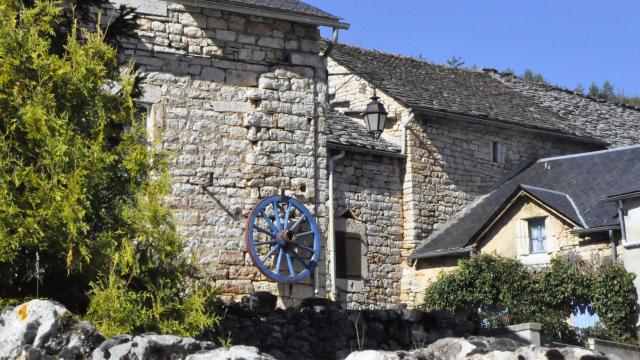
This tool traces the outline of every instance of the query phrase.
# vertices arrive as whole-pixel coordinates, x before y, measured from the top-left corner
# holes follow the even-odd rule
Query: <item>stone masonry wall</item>
[[[335,216],[339,218],[346,213],[355,219],[336,219],[336,230],[343,230],[360,233],[366,249],[366,256],[361,257],[364,264],[362,280],[342,280],[338,282],[340,297],[348,308],[385,308],[399,303],[401,268],[400,249],[402,245],[402,191],[403,163],[402,159],[348,152],[344,158],[335,162],[334,173],[334,200]]]
[[[319,31],[315,26],[168,3],[167,16],[141,15],[135,38],[124,41],[123,62],[133,59],[138,65],[144,91],[142,101],[150,105],[152,115],[149,119],[160,148],[171,152],[174,160],[169,171],[174,184],[169,199],[190,252],[194,252],[225,298],[236,298],[260,290],[274,292],[287,305],[298,299],[313,295],[313,277],[305,284],[280,286],[262,276],[252,264],[244,246],[245,217],[259,199],[283,192],[302,201],[317,216],[322,235],[326,235],[326,153],[324,136],[326,93],[326,60],[319,55]],[[321,257],[320,278],[324,278],[325,266]]]

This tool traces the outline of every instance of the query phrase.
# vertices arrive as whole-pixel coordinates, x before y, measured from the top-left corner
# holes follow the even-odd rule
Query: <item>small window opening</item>
[[[545,218],[537,218],[528,220],[529,233],[530,243],[530,253],[532,254],[545,253],[547,250],[546,231],[545,226]]]
[[[500,164],[504,162],[504,147],[502,143],[495,141],[493,142],[492,143],[492,162]]]
[[[336,231],[335,234],[336,256],[336,277],[343,279],[362,279],[362,243],[360,234],[356,233],[349,233],[340,231]]]

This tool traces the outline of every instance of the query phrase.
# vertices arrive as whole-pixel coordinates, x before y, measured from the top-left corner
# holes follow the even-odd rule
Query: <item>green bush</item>
[[[0,0],[0,150],[0,299],[15,299],[45,297],[59,301],[75,312],[83,312],[107,334],[149,330],[194,335],[217,320],[208,305],[213,291],[196,283],[197,270],[183,253],[183,243],[177,232],[170,211],[162,200],[169,191],[166,154],[155,152],[144,140],[146,136],[133,100],[134,78],[130,72],[122,71],[118,63],[116,50],[105,42],[105,34],[99,29],[92,33],[71,27],[67,36],[58,36],[63,22],[61,1],[36,1],[28,7],[18,0]],[[62,38],[65,42],[62,48],[55,43]]]
[[[531,273],[518,260],[483,254],[459,261],[459,269],[448,273],[441,273],[425,292],[424,306],[427,310],[446,309],[475,322],[478,328],[495,328],[517,323],[533,321],[541,323],[546,331],[551,332],[557,340],[574,344],[580,343],[589,333],[617,341],[637,343],[635,324],[637,320],[637,294],[633,282],[635,275],[628,273],[619,265],[602,266],[597,272],[584,271],[584,264],[561,257],[554,258],[549,266],[538,273]],[[576,305],[581,311],[590,311],[589,303],[593,303],[593,309],[599,316],[604,327],[577,330],[566,323]]]

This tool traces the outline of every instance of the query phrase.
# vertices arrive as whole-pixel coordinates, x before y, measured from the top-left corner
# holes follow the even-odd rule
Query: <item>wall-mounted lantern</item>
[[[387,117],[388,114],[384,107],[382,103],[379,102],[374,89],[374,94],[364,113],[364,120],[369,133],[373,138],[377,140],[380,136],[384,130]]]

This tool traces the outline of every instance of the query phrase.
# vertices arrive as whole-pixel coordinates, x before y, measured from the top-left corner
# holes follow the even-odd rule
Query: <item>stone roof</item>
[[[294,17],[298,20],[307,20],[305,22],[321,25],[331,26],[345,29],[350,26],[346,23],[342,22],[339,17],[301,1],[295,0],[175,0],[179,2],[194,6],[201,6],[217,8],[227,10],[244,12],[248,11],[254,15],[277,18],[287,14],[290,17]]]
[[[377,140],[373,139],[367,132],[367,130],[363,123],[341,114],[337,113],[330,113],[327,117],[327,147],[337,149],[392,156],[401,156],[401,151],[400,147],[382,138]]]
[[[263,7],[281,10],[308,15],[323,17],[336,20],[341,19],[336,16],[301,1],[295,0],[228,0],[229,2],[233,2],[256,6],[259,7]]]
[[[523,171],[509,178],[493,191],[476,199],[459,214],[423,242],[410,257],[414,258],[433,257],[434,254],[449,252],[453,249],[462,249],[473,243],[475,238],[510,200],[521,191],[525,191],[585,229],[591,229],[619,225],[617,205],[613,202],[601,201],[609,194],[619,193],[631,188],[640,189],[640,145],[602,151],[542,159],[534,163]]]
[[[563,99],[564,105],[550,106],[540,98],[514,85],[492,72],[450,67],[408,57],[371,50],[349,45],[339,44],[331,52],[331,58],[370,83],[403,105],[417,112],[428,112],[471,117],[480,121],[484,120],[511,126],[536,130],[572,137],[582,140],[604,143],[629,144],[624,141],[618,141],[617,132],[597,131],[610,125],[606,123],[595,124],[591,119],[602,117],[603,112],[611,111],[608,106],[600,110],[598,102],[584,97],[578,97],[594,104],[584,104],[584,110],[576,113],[569,119],[562,109],[577,99]],[[634,132],[630,137],[635,137],[640,143],[640,111],[624,108],[624,111],[633,112],[624,117],[634,123]],[[579,119],[588,113],[588,127]],[[615,115],[607,115],[604,119],[613,119]],[[613,123],[609,126],[617,126]]]
[[[573,91],[556,86],[528,81],[526,81],[511,74],[501,73],[492,69],[483,70],[512,89],[524,95],[532,98],[542,106],[559,114],[573,124],[584,128],[597,137],[616,147],[636,144],[640,143],[640,107],[593,98]]]

